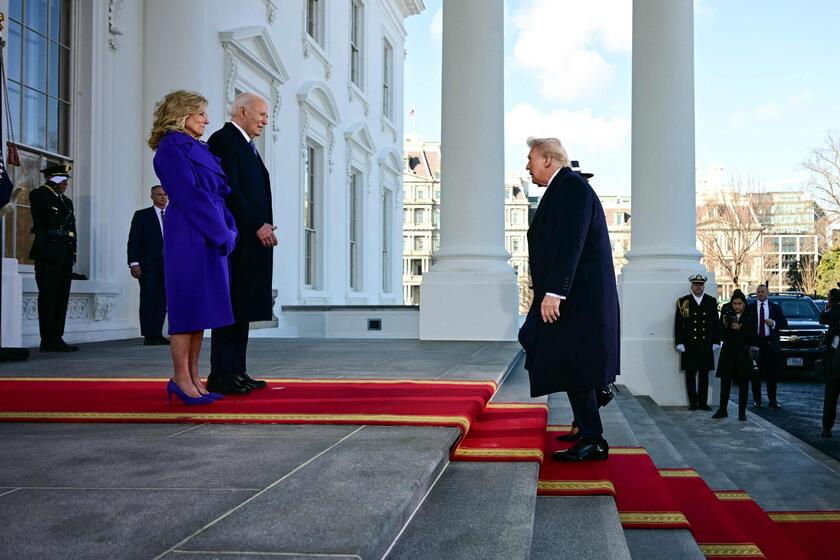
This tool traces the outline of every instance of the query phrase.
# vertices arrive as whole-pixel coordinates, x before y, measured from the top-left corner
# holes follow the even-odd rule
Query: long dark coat
[[[699,306],[691,293],[678,299],[676,303],[674,335],[675,345],[683,344],[685,348],[680,357],[681,370],[686,371],[709,371],[714,369],[714,354],[712,344],[719,344],[721,340],[721,324],[718,316],[717,301],[714,297],[704,294]]]
[[[604,212],[600,202],[590,185],[579,175],[567,167],[558,172],[545,192],[528,230],[529,260],[534,296],[528,319],[519,336],[527,352],[526,363],[529,373],[532,397],[560,391],[576,391],[602,388],[614,381],[619,373],[619,308],[611,249]],[[543,322],[540,316],[540,305],[547,291],[565,297],[560,306],[559,319],[551,324]]]
[[[252,149],[241,132],[229,122],[211,136],[208,141],[209,150],[220,158],[222,168],[227,176],[231,192],[226,199],[227,206],[235,219],[240,236],[236,247],[231,256],[231,298],[236,322],[272,320],[272,292],[273,248],[263,246],[256,236],[257,230],[265,223],[273,224],[271,190],[268,172],[261,159]]]
[[[722,341],[716,376],[725,379],[744,380],[749,379],[752,374],[752,361],[749,354],[749,342],[750,338],[747,331],[751,322],[749,312],[745,310],[739,318],[727,303],[721,311],[721,320],[723,328]],[[739,325],[739,329],[732,328],[733,323]]]
[[[29,193],[30,208],[33,224],[31,231],[34,235],[34,239],[29,258],[35,261],[56,263],[72,267],[76,260],[77,239],[75,218],[72,200],[63,194],[56,191],[46,182]]]
[[[155,171],[169,198],[164,220],[164,273],[169,316],[169,333],[175,334],[225,326],[234,322],[230,299],[228,255],[234,250],[237,237],[236,225],[223,200],[230,192],[225,175],[217,159],[204,144],[181,132],[169,131],[161,140],[153,161]]]

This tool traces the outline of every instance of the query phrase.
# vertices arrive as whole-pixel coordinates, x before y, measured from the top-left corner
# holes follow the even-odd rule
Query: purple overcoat
[[[210,153],[206,145],[181,132],[170,131],[162,138],[154,157],[154,169],[169,199],[164,218],[164,275],[169,317],[169,334],[175,334],[225,326],[234,322],[230,296],[230,284],[228,256],[235,247],[237,236],[235,221],[226,206],[224,198],[230,193],[226,177],[219,164],[219,160]]]

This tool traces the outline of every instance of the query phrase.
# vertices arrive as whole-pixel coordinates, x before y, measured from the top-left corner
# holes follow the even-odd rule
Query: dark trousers
[[[720,409],[726,412],[732,385],[737,383],[739,391],[738,405],[739,415],[745,415],[748,399],[749,387],[749,383],[747,379],[737,380],[729,378],[721,378],[720,393]]]
[[[567,392],[574,416],[574,420],[580,430],[582,438],[597,439],[602,437],[603,429],[598,406],[595,390],[586,390],[584,391],[569,391]]]
[[[830,431],[833,427],[836,419],[837,413],[838,397],[840,397],[840,379],[830,379],[826,381],[822,420],[823,428]]]
[[[72,263],[57,263],[49,261],[35,260],[35,277],[38,288],[38,303],[39,325],[41,344],[51,344],[61,340],[63,336],[71,283]]]
[[[709,371],[685,370],[686,389],[689,403],[691,407],[700,407],[707,406],[709,378]]]
[[[210,375],[217,379],[231,379],[238,375],[246,373],[246,357],[249,329],[249,322],[237,322],[229,326],[211,329],[211,366]]]
[[[772,347],[769,339],[764,339],[757,343],[759,350],[757,362],[758,368],[758,374],[753,376],[752,383],[753,400],[758,403],[762,403],[761,384],[762,380],[766,382],[768,399],[771,404],[777,402],[777,383],[776,379],[778,364],[778,358]]]
[[[140,290],[139,319],[140,318],[141,333],[142,337],[161,337],[167,310],[163,271],[151,269],[146,273],[147,268],[141,267],[141,276],[139,280]]]

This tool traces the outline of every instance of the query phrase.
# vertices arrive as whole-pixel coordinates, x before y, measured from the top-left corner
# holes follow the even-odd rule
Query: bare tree
[[[790,283],[791,289],[803,292],[807,294],[815,294],[818,278],[818,272],[819,260],[810,255],[802,255],[801,260],[792,262],[787,273],[787,278]]]
[[[840,130],[831,130],[826,133],[825,145],[820,148],[813,149],[809,155],[802,163],[803,168],[809,171],[811,175],[808,183],[809,187],[825,206],[827,211],[831,213],[835,218],[840,217]]]
[[[761,253],[762,243],[763,227],[756,208],[764,203],[764,198],[754,196],[759,190],[757,185],[750,181],[746,185],[740,179],[731,181],[730,186],[722,190],[713,197],[707,198],[698,208],[697,236],[709,268],[720,270],[724,278],[735,287],[740,287],[744,280],[745,273],[749,276],[750,263]]]

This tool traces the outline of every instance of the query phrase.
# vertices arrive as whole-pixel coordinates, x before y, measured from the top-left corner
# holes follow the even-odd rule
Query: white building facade
[[[150,205],[149,186],[158,183],[151,165],[153,154],[146,145],[154,104],[171,90],[184,88],[201,92],[209,100],[207,135],[225,122],[230,104],[239,92],[252,91],[266,97],[271,108],[269,125],[256,144],[271,174],[275,224],[280,245],[274,252],[275,314],[279,319],[264,332],[273,336],[300,336],[300,326],[295,314],[282,313],[283,306],[369,305],[402,304],[400,222],[402,221],[403,52],[405,39],[404,19],[425,9],[422,0],[0,0],[0,11],[7,14],[5,59],[9,71],[10,106],[23,166],[9,169],[16,186],[22,188],[12,212],[3,219],[3,256],[18,260],[15,277],[21,280],[19,328],[7,328],[7,309],[4,304],[4,343],[6,330],[17,331],[19,345],[38,344],[37,291],[28,255],[32,235],[26,190],[40,185],[39,170],[49,163],[66,162],[74,166],[68,195],[75,201],[80,250],[75,271],[87,278],[73,281],[65,340],[78,342],[138,336],[138,284],[129,276],[126,265],[126,239],[133,211]],[[16,261],[4,260],[4,292],[15,283],[5,281]]]

